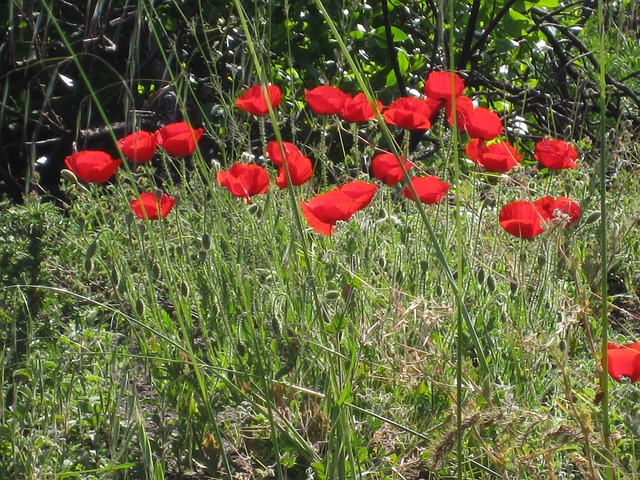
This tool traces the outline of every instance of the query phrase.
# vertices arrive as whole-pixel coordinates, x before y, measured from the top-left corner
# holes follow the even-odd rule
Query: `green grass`
[[[217,41],[204,34],[211,25],[204,15],[184,21],[194,45],[193,62],[203,60],[217,99],[212,105],[199,102],[199,82],[189,80],[189,63],[164,58],[182,112],[220,147],[214,159],[202,148],[191,159],[177,160],[164,156],[134,170],[121,169],[111,185],[85,185],[63,180],[69,207],[63,210],[30,195],[20,207],[3,202],[0,220],[0,399],[0,478],[94,478],[98,479],[231,478],[403,479],[408,478],[574,478],[640,478],[638,385],[610,383],[605,417],[598,402],[601,344],[606,325],[600,320],[602,283],[619,286],[603,300],[610,315],[608,337],[619,344],[637,338],[640,185],[634,167],[640,155],[623,123],[609,124],[607,189],[596,188],[598,148],[588,139],[577,139],[582,161],[575,172],[536,173],[531,155],[509,175],[488,175],[469,165],[442,121],[430,132],[444,147],[419,165],[456,185],[441,204],[422,207],[400,196],[399,189],[380,186],[372,204],[326,238],[309,231],[297,203],[327,189],[332,177],[370,179],[357,166],[392,137],[372,124],[355,130],[309,114],[301,100],[305,86],[294,74],[294,64],[271,66],[262,45],[290,44],[263,25],[240,21],[269,13],[270,6],[246,5],[236,24],[249,44],[240,46],[245,79],[219,77]],[[214,182],[217,170],[248,156],[252,143],[279,136],[294,141],[320,165],[312,182],[290,190],[271,189],[247,205]],[[499,208],[510,200],[546,196],[567,194],[581,202],[584,216],[574,228],[552,230],[529,242],[508,236],[497,223]],[[254,79],[281,84],[285,102],[264,121],[254,120],[233,107],[236,96]],[[143,221],[131,215],[128,200],[159,185],[178,200],[173,211],[162,221]],[[374,93],[351,53],[349,39],[335,51],[353,84]],[[159,8],[157,21],[151,22],[151,38],[160,43],[175,31]],[[101,105],[101,96],[85,76],[88,104]],[[613,452],[609,455],[602,432],[607,421],[612,426]],[[606,216],[596,218],[602,196],[606,199]],[[530,152],[534,143],[524,137],[518,147]],[[373,143],[354,141],[354,131]],[[603,230],[607,236],[606,252],[601,252]],[[138,63],[132,46],[130,63]]]

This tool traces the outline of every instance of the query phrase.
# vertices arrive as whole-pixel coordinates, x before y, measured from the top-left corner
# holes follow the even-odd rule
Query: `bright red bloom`
[[[425,82],[424,90],[427,97],[445,101],[450,101],[453,96],[457,97],[461,95],[464,89],[464,82],[457,74],[447,71],[434,71],[429,74]]]
[[[579,204],[570,198],[564,197],[560,197],[554,200],[551,196],[545,196],[535,201],[534,204],[545,221],[550,222],[556,220],[566,227],[569,227],[576,223],[580,217],[581,211]]]
[[[359,123],[368,121],[376,117],[376,112],[368,100],[364,93],[359,93],[352,97],[347,98],[340,113],[342,119],[350,123]],[[377,99],[376,102],[377,110],[381,112],[383,109],[382,103]]]
[[[166,152],[175,157],[183,157],[191,154],[195,151],[197,144],[201,138],[203,133],[203,128],[194,129],[188,124],[184,122],[178,122],[164,126],[155,132],[156,141]]]
[[[311,160],[307,157],[291,142],[282,142],[282,149],[284,152],[291,179],[294,186],[298,186],[307,182],[313,174],[313,166]],[[276,180],[276,184],[281,188],[287,188],[286,172],[284,168],[282,155],[279,143],[276,141],[271,141],[267,143],[266,152],[268,156],[279,169],[279,174]]]
[[[266,150],[267,156],[269,157],[276,167],[281,167],[283,162],[281,150],[279,143],[276,141],[271,141],[267,143]],[[292,142],[282,141],[282,149],[286,157],[288,158],[293,155],[302,155],[302,153]]]
[[[155,153],[157,148],[157,142],[155,134],[145,131],[139,131],[130,134],[118,141],[118,146],[124,155],[126,157],[136,163],[143,163],[149,161]]]
[[[555,200],[554,205],[554,212],[557,212],[563,216],[566,220],[566,227],[569,227],[576,223],[580,217],[581,211],[579,204],[573,200],[569,198],[565,197],[560,197]],[[558,217],[558,213],[554,216]]]
[[[514,147],[508,142],[500,142],[487,145],[480,139],[472,139],[464,150],[471,160],[487,170],[493,172],[507,172],[516,166],[522,159],[522,155],[518,153]]]
[[[374,157],[371,162],[372,172],[375,178],[383,182],[385,185],[390,186],[395,185],[401,181],[404,176],[402,169],[400,167],[399,162],[403,162],[404,167],[407,172],[412,168],[412,164],[405,161],[404,157],[399,158],[395,155],[391,153],[383,153]]]
[[[291,182],[294,186],[300,186],[307,182],[313,176],[313,166],[311,160],[307,157],[302,155],[292,158],[288,158],[286,163],[289,171]],[[278,187],[283,188],[287,188],[288,184],[286,174],[285,167],[283,166],[279,168],[278,175],[275,182]]]
[[[469,113],[475,109],[472,99],[463,95],[455,98],[456,116],[456,126],[458,130],[466,130],[467,120]],[[445,110],[448,122],[450,126],[453,126],[453,106],[452,101],[445,101]]]
[[[503,126],[500,117],[494,112],[482,107],[471,110],[465,114],[465,127],[469,136],[473,138],[480,138],[486,141],[492,140],[498,136],[503,132]]]
[[[608,342],[607,353],[608,374],[616,381],[621,382],[623,377],[627,378],[632,382],[637,382],[640,378],[640,343],[635,343],[619,346]]]
[[[577,168],[576,161],[578,157],[578,153],[572,145],[562,140],[554,140],[544,139],[535,144],[535,153],[534,158],[545,167],[552,170],[567,169],[573,169]]]
[[[242,110],[257,116],[268,116],[269,110],[267,101],[267,95],[273,109],[277,108],[281,102],[282,98],[282,93],[279,87],[275,85],[270,85],[266,87],[266,97],[262,85],[255,85],[247,90],[236,99],[236,105]]]
[[[252,196],[265,193],[269,185],[269,176],[266,170],[260,165],[236,163],[230,167],[228,171],[221,171],[217,173],[216,179],[219,184],[227,189],[235,196],[245,198],[248,203]]]
[[[370,204],[377,189],[377,185],[358,180],[355,180],[338,187],[336,190],[348,196],[353,201],[357,211],[362,210]]]
[[[175,203],[175,199],[163,193],[160,199],[158,199],[155,193],[141,193],[139,199],[131,200],[130,205],[134,213],[140,218],[147,218],[151,220],[161,219],[166,217],[172,209]]]
[[[534,205],[545,222],[549,222],[552,221],[554,214],[554,201],[553,197],[549,196],[545,196],[535,201]]]
[[[500,224],[506,231],[512,235],[523,238],[532,238],[544,232],[542,225],[542,216],[532,202],[521,200],[517,201],[513,201],[503,206],[499,215],[499,220]]]
[[[407,130],[427,130],[431,128],[431,124],[430,119],[434,112],[426,101],[415,97],[403,97],[394,101],[388,106],[383,115],[386,122],[391,125],[394,125]]]
[[[440,201],[450,189],[450,184],[441,180],[434,176],[428,176],[424,177],[417,177],[411,178],[411,182],[421,202],[427,204],[434,204]],[[405,187],[401,193],[403,196],[412,200],[414,199],[413,195],[409,187]]]
[[[324,235],[330,235],[335,229],[335,224],[339,221],[346,221],[355,213],[364,208],[371,202],[376,190],[376,185],[361,181],[353,181],[344,185],[314,197],[309,202],[301,201],[300,203],[303,215],[311,228]]]
[[[308,104],[312,111],[319,115],[334,115],[340,113],[343,107],[345,102],[350,96],[338,88],[331,86],[319,86],[305,92],[305,97]]]
[[[65,164],[81,181],[88,182],[103,183],[110,179],[115,173],[121,163],[121,159],[113,159],[108,153],[101,151],[96,151],[87,150],[74,153],[65,158]]]

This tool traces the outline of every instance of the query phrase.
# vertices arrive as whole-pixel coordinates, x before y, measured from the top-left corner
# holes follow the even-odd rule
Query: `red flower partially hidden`
[[[576,161],[578,157],[578,153],[572,145],[562,140],[555,140],[543,139],[535,145],[535,153],[534,158],[545,167],[552,170],[569,169],[573,169],[577,168]]]
[[[425,82],[424,90],[427,97],[445,101],[450,101],[453,96],[457,97],[461,95],[464,89],[464,82],[457,74],[447,71],[434,71],[429,74]]]
[[[101,151],[96,151],[87,150],[74,153],[65,158],[65,165],[81,180],[88,183],[92,182],[99,183],[103,183],[110,179],[115,174],[121,163],[121,159],[113,159],[108,153]]]
[[[393,153],[383,153],[374,157],[371,162],[372,172],[375,178],[383,182],[385,185],[390,186],[395,185],[401,181],[404,176],[402,169],[400,167],[399,162],[403,162],[404,167],[406,171],[411,170],[412,164],[405,161],[404,157],[397,158]]]
[[[468,114],[475,109],[473,102],[469,97],[464,96],[460,96],[455,98],[456,118],[456,126],[458,130],[466,130],[467,120]],[[453,102],[448,100],[445,104],[445,110],[448,122],[450,126],[453,126]]]
[[[472,139],[467,146],[465,150],[470,159],[488,171],[501,173],[509,171],[517,165],[522,159],[522,155],[518,153],[514,147],[508,142],[499,142],[487,145],[480,139]]]
[[[554,200],[552,196],[545,196],[535,201],[534,204],[537,209],[544,220],[548,222],[554,221],[566,227],[569,227],[576,223],[580,217],[581,211],[579,204],[570,198],[564,197],[560,197]]]
[[[267,156],[269,157],[276,167],[281,167],[283,162],[281,150],[279,142],[275,141],[271,141],[267,143],[266,150]],[[282,141],[282,149],[284,153],[287,158],[293,155],[302,155],[302,153],[292,142]]]
[[[149,161],[155,153],[157,148],[157,143],[155,135],[146,131],[139,131],[130,134],[118,141],[118,146],[124,155],[126,157],[136,163],[143,163]]]
[[[155,132],[156,141],[166,152],[175,157],[183,157],[191,154],[195,151],[197,144],[201,138],[203,133],[203,128],[194,129],[188,124],[184,122],[178,122],[164,126]]]
[[[640,378],[640,343],[635,343],[619,346],[612,343],[608,343],[607,352],[608,373],[615,381],[619,382],[623,381],[622,377],[628,378],[630,382],[637,382]]]
[[[331,86],[318,86],[318,87],[305,91],[305,97],[308,104],[312,111],[319,115],[334,115],[340,113],[343,107],[345,102],[350,96],[338,88]]]
[[[466,113],[465,118],[465,127],[468,134],[471,138],[479,138],[487,141],[492,140],[499,136],[503,131],[503,126],[500,117],[494,112],[482,107],[480,107]]]
[[[440,201],[450,189],[450,184],[441,180],[434,176],[428,176],[424,177],[415,177],[410,180],[420,201],[426,204],[434,204]],[[413,195],[409,187],[405,187],[401,192],[403,196],[412,200],[414,199]]]
[[[252,196],[265,193],[269,185],[269,176],[267,172],[263,167],[253,164],[248,164],[236,163],[230,167],[228,171],[221,171],[217,173],[216,179],[219,184],[227,189],[235,196],[245,198],[248,203]]]
[[[303,215],[311,228],[324,235],[330,235],[335,229],[335,224],[339,221],[347,221],[355,213],[364,208],[371,202],[376,190],[376,185],[361,181],[353,181],[344,185],[314,197],[309,202],[301,201],[300,203]]]
[[[155,220],[165,218],[172,209],[175,203],[175,199],[163,193],[159,200],[155,193],[141,193],[139,199],[131,200],[130,205],[134,213],[140,218],[147,218],[151,220]]]
[[[427,102],[418,98],[412,97],[403,97],[394,101],[388,106],[383,115],[386,123],[408,130],[427,130],[431,128],[431,123],[430,119],[433,115],[433,111]]]
[[[276,180],[276,185],[283,189],[287,187],[286,171],[283,164],[282,150],[284,152],[292,183],[295,186],[299,186],[307,182],[313,174],[313,166],[311,160],[307,157],[291,142],[282,142],[282,149],[277,141],[271,141],[267,143],[266,152],[268,156],[279,169],[279,174]]]
[[[376,117],[376,112],[368,100],[364,93],[358,93],[352,99],[351,97],[347,98],[340,112],[340,115],[342,119],[350,123],[359,123],[368,121]],[[376,100],[376,105],[379,112],[382,112],[383,106],[379,100]]]
[[[499,221],[502,228],[512,235],[523,238],[532,238],[544,232],[542,225],[542,217],[538,210],[531,201],[516,200],[504,205],[501,210],[499,216]]]
[[[266,97],[263,88],[261,85],[256,85],[247,90],[236,99],[236,105],[242,110],[257,116],[265,116],[269,114],[269,109],[267,101],[267,95],[273,109],[277,108],[281,102],[282,98],[282,94],[280,88],[275,85],[270,85],[266,87]]]

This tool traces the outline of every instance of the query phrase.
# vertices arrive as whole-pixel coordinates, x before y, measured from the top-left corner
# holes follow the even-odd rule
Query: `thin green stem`
[[[601,302],[600,322],[601,326],[601,347],[602,369],[600,381],[600,386],[602,397],[601,407],[602,417],[602,429],[605,451],[605,479],[612,480],[615,476],[613,446],[611,442],[611,430],[609,418],[609,392],[607,348],[608,342],[608,246],[606,225],[608,212],[606,198],[607,193],[606,176],[607,166],[606,109],[607,105],[606,90],[606,35],[603,2],[598,2],[598,20],[600,68],[599,75],[599,90],[600,128],[599,132],[600,150],[599,176],[600,212],[599,242],[600,240],[601,282],[600,290]]]

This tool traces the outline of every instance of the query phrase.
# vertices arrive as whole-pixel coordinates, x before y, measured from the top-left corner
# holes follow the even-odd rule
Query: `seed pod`
[[[254,215],[258,213],[259,208],[257,204],[251,204],[250,206],[249,204],[248,210],[250,214]]]
[[[86,272],[86,273],[90,273],[92,269],[92,263],[91,258],[86,258],[84,264],[84,268]]]
[[[159,202],[161,201],[163,196],[163,192],[162,189],[156,188],[154,191],[154,195],[157,201]]]
[[[134,218],[133,214],[131,212],[127,212],[124,216],[124,221],[126,226],[129,227],[130,227],[133,222]]]
[[[425,273],[427,270],[429,266],[429,264],[427,260],[420,260],[420,267],[422,272]]]
[[[481,266],[477,271],[476,276],[476,278],[479,284],[480,284],[484,283],[485,279],[486,276],[485,271]]]
[[[209,250],[211,247],[211,237],[209,234],[205,233],[202,237],[201,241],[203,249],[205,250]]]
[[[66,169],[62,169],[60,173],[61,173],[61,177],[65,180],[72,183],[76,183],[79,181],[78,180],[75,174],[70,170]]]
[[[339,292],[336,290],[328,290],[325,295],[325,298],[328,300],[335,300],[340,297],[340,292]]]
[[[587,216],[585,220],[585,224],[595,223],[596,222],[600,219],[601,215],[602,214],[598,211],[594,211]]]
[[[496,284],[495,279],[492,275],[488,275],[486,279],[486,284],[488,289],[491,293],[495,292],[496,288]]]
[[[95,254],[97,250],[97,242],[95,241],[88,245],[85,256],[85,261],[91,260]]]
[[[135,313],[139,316],[143,316],[144,312],[144,304],[142,300],[140,299],[138,299],[135,304],[135,308],[134,309]]]
[[[180,289],[181,294],[183,297],[187,297],[189,294],[189,287],[187,283],[185,282],[181,282]]]
[[[152,278],[155,282],[156,281],[160,278],[161,272],[160,268],[157,264],[153,264],[151,268],[151,272]]]

